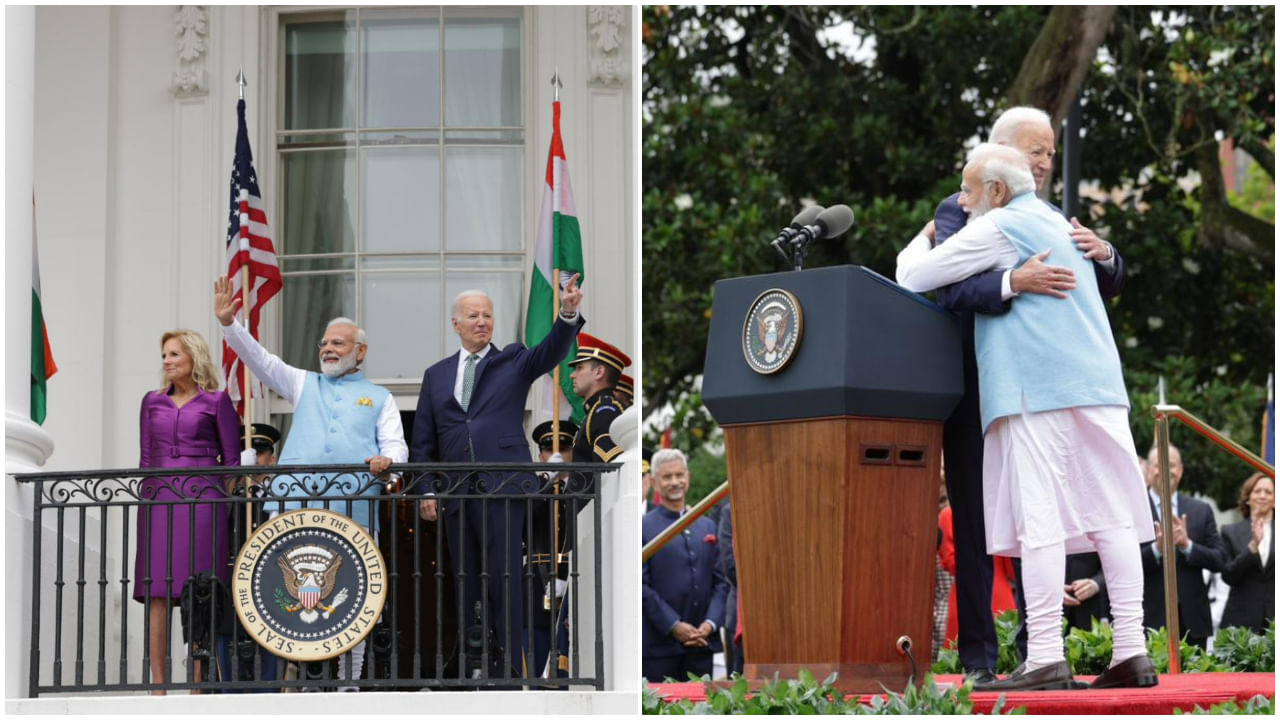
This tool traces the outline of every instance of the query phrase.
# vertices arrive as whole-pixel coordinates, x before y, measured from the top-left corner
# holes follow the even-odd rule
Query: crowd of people
[[[569,473],[521,474],[489,489],[482,474],[468,473],[458,486],[442,487],[440,480],[394,472],[405,462],[528,463],[533,461],[524,429],[524,410],[531,385],[578,349],[569,361],[574,392],[585,401],[582,426],[560,421],[559,454],[551,452],[556,438],[549,420],[531,433],[541,462],[613,462],[622,451],[610,436],[611,423],[630,402],[631,386],[614,393],[632,360],[615,346],[581,331],[585,321],[578,311],[582,296],[575,274],[563,287],[557,321],[540,344],[499,347],[492,342],[495,319],[492,301],[483,291],[464,291],[454,301],[450,318],[462,349],[425,369],[409,441],[392,393],[365,378],[362,367],[370,346],[364,330],[347,317],[329,321],[318,346],[319,373],[293,367],[266,350],[234,319],[241,302],[227,277],[214,282],[214,311],[227,344],[255,376],[294,407],[290,430],[277,457],[278,430],[255,423],[246,432],[227,393],[219,390],[220,378],[205,339],[188,329],[165,333],[161,340],[163,387],[145,395],[142,403],[140,468],[266,465],[368,465],[368,474],[341,476],[339,480],[263,474],[252,489],[221,487],[222,479],[203,476],[144,477],[140,496],[155,501],[138,512],[133,597],[147,607],[146,628],[150,683],[166,684],[166,646],[172,609],[181,605],[186,584],[203,574],[229,583],[229,562],[245,537],[244,525],[230,521],[227,503],[189,501],[247,492],[265,500],[253,504],[257,522],[300,507],[323,508],[346,515],[375,538],[381,530],[374,502],[351,500],[381,495],[386,483],[400,483],[404,493],[423,497],[417,509],[424,522],[441,523],[451,565],[459,580],[456,626],[465,626],[464,608],[482,608],[495,642],[480,678],[566,677],[567,663],[567,554],[573,550],[573,518],[582,501],[529,502],[529,512],[511,510],[509,501],[536,492],[551,475],[571,493]],[[338,664],[339,681],[363,678],[365,641],[349,649]],[[215,673],[195,662],[195,677],[226,677],[226,649],[219,643]],[[276,680],[278,663],[264,651],[258,680]],[[546,611],[524,613],[526,592],[541,596],[529,605]],[[554,668],[544,667],[555,643],[561,657]],[[184,635],[196,619],[182,614]],[[247,433],[254,449],[241,452]],[[559,532],[546,529],[554,516]]]

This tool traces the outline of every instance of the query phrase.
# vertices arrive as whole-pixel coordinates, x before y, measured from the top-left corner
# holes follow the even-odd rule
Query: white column
[[[6,7],[6,103],[5,107],[6,181],[5,293],[6,303],[6,469],[9,473],[33,470],[42,465],[52,451],[52,438],[30,420],[31,286],[33,213],[32,208],[33,191],[35,11],[33,7]]]
[[[52,438],[30,419],[31,276],[34,116],[35,7],[9,7],[5,9],[6,100],[5,111],[6,178],[5,297],[6,378],[6,472],[10,474],[37,470],[53,451]],[[32,494],[29,487],[22,487],[10,476],[5,487],[5,523],[6,559],[4,574],[10,581],[5,583],[5,698],[25,697],[28,677],[29,595],[25,581],[31,571],[31,522]]]

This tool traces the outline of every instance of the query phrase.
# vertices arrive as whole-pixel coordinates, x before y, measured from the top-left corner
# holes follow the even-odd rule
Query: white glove
[[[240,457],[240,464],[243,466],[255,466],[257,463],[257,451],[251,448],[241,450]]]

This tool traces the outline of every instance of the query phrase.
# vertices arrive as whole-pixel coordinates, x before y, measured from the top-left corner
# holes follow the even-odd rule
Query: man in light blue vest
[[[965,228],[932,250],[929,226],[899,254],[897,280],[907,288],[921,293],[988,270],[1014,267],[1035,256],[1048,257],[1073,271],[1077,285],[1061,299],[1046,295],[1025,295],[1004,315],[978,317],[974,326],[984,440],[983,461],[984,516],[989,554],[1022,557],[1027,608],[1028,650],[1026,661],[1007,679],[983,686],[990,690],[1059,689],[1075,685],[1063,653],[1061,626],[1066,554],[1093,551],[1100,553],[1111,601],[1114,635],[1112,666],[1093,683],[1093,687],[1143,687],[1156,684],[1155,670],[1146,654],[1142,625],[1142,569],[1138,543],[1153,539],[1152,522],[1127,418],[1128,402],[1120,362],[1094,272],[1071,238],[1072,225],[1034,196],[1035,182],[1024,155],[1006,146],[984,144],[972,151],[964,170],[959,202],[971,218]]]
[[[319,344],[320,374],[287,365],[280,358],[267,352],[233,317],[242,299],[233,295],[230,281],[224,277],[215,282],[214,308],[226,341],[256,377],[295,407],[292,424],[278,463],[283,465],[300,464],[348,465],[367,462],[371,473],[322,480],[308,476],[277,476],[272,482],[273,497],[303,497],[356,495],[378,496],[383,485],[378,478],[394,463],[405,463],[409,456],[399,412],[389,391],[366,380],[360,368],[368,349],[366,334],[349,318],[336,318],[329,323]],[[310,499],[281,502],[281,512],[306,507],[327,508],[348,516],[371,533],[378,530],[375,501]],[[360,678],[365,644],[361,641],[351,652],[351,662],[338,663],[344,679]]]

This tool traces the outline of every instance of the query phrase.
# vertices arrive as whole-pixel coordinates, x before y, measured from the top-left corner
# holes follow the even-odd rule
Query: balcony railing
[[[618,464],[398,464],[389,478],[374,478],[361,465],[184,468],[108,470],[17,475],[17,481],[34,485],[32,577],[14,579],[31,587],[29,696],[61,692],[132,691],[267,692],[347,689],[376,690],[437,690],[604,687],[602,616],[600,481]],[[350,651],[326,660],[290,662],[263,649],[237,617],[231,592],[236,552],[261,524],[300,505],[329,510],[370,525],[385,567],[385,605],[364,642],[363,668],[356,673]],[[152,675],[152,603],[162,603],[166,618],[162,681]],[[502,611],[514,587],[523,594],[519,628]],[[579,566],[578,532],[593,539],[592,568]],[[436,499],[441,520],[424,520],[420,502]],[[581,613],[593,612],[594,637],[580,636]],[[503,525],[512,531],[505,546],[497,546]],[[467,582],[478,582],[489,591],[467,593]]]

